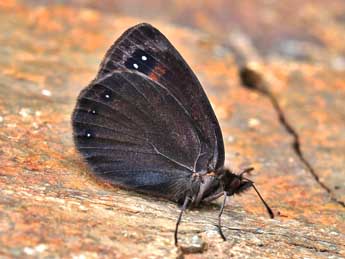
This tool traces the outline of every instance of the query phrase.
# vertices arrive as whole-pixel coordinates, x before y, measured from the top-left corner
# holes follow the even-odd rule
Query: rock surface
[[[36,1],[22,3],[8,0],[0,2],[0,174],[0,258],[195,258],[345,258],[345,109],[345,46],[342,39],[345,31],[345,2],[339,1],[274,1],[210,1],[197,5],[183,1],[169,1],[163,6],[157,1],[131,1],[113,6],[107,1],[81,3],[75,0],[66,5],[52,2]],[[215,227],[220,202],[187,212],[180,228],[181,243],[184,249],[176,248],[173,243],[173,232],[179,210],[175,204],[108,186],[95,180],[73,147],[70,123],[70,116],[78,93],[94,76],[106,50],[125,29],[144,20],[152,23],[166,35],[186,59],[200,79],[212,103],[222,128],[226,147],[226,165],[236,170],[252,165],[257,169],[251,177],[277,215],[275,219],[269,219],[261,203],[253,191],[230,199],[223,215],[224,231],[229,240],[223,243]],[[265,82],[266,92],[245,88],[239,77],[239,70],[244,66],[255,70]]]

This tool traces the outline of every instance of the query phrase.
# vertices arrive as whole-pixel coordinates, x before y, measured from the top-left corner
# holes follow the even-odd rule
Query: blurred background
[[[289,1],[267,0],[245,0],[239,1],[235,0],[189,1],[182,0],[168,1],[149,0],[143,1],[136,0],[120,1],[83,1],[79,0],[65,1],[59,0],[45,1],[40,0],[36,1],[24,1],[27,5],[36,6],[44,5],[71,6],[77,8],[86,8],[99,11],[104,15],[109,15],[119,20],[121,16],[131,16],[143,21],[159,21],[197,29],[209,33],[219,41],[226,43],[232,35],[248,37],[259,53],[265,56],[273,56],[277,55],[292,59],[308,62],[321,62],[332,66],[336,69],[344,69],[345,63],[345,47],[343,40],[345,13],[345,3],[341,0],[326,1],[320,0],[308,0],[304,1],[294,0]]]

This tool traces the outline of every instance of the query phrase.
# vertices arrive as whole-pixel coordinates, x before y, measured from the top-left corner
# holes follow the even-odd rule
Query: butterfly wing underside
[[[187,188],[190,176],[194,172],[204,172],[214,170],[222,166],[224,162],[224,148],[220,128],[211,106],[199,82],[189,67],[176,50],[158,30],[147,24],[141,24],[127,30],[114,44],[108,51],[102,63],[96,79],[86,88],[80,94],[72,119],[75,143],[77,147],[97,175],[119,185],[139,190],[158,194],[176,200],[183,198],[179,190]]]

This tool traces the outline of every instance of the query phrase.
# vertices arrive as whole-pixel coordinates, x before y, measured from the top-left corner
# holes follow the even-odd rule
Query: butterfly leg
[[[214,194],[202,200],[205,202],[210,202],[217,199],[225,194],[224,193],[222,190],[221,192]]]
[[[223,200],[220,211],[219,210],[218,221],[218,225],[219,233],[223,240],[226,241],[226,237],[224,235],[222,231],[221,220],[222,213],[223,213],[227,198],[227,193],[225,192],[223,192],[224,199]]]
[[[190,196],[186,196],[185,200],[182,207],[178,218],[176,224],[174,236],[175,242],[175,246],[179,245],[178,244],[178,228],[182,218],[183,213],[186,209],[188,207],[188,203],[191,201],[191,197]]]

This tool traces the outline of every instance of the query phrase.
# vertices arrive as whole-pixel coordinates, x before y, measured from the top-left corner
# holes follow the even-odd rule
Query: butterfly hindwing
[[[182,184],[188,184],[190,176],[195,170],[196,162],[201,153],[201,146],[197,131],[183,108],[165,87],[145,76],[133,71],[120,71],[116,70],[96,80],[80,94],[72,119],[73,123],[74,137],[77,148],[81,152],[96,174],[114,183],[137,189],[154,188],[165,188],[159,193],[174,196],[178,195],[174,188]],[[156,179],[151,179],[148,175],[155,175]],[[155,186],[157,184],[162,187]]]

